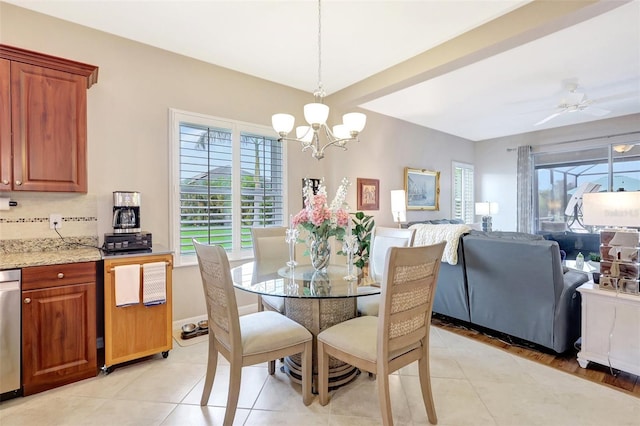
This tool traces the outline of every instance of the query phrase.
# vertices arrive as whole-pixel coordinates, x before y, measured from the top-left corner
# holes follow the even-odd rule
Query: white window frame
[[[206,115],[173,108],[169,108],[169,144],[170,148],[169,159],[170,163],[169,186],[169,245],[174,254],[175,267],[197,265],[197,259],[195,255],[182,255],[180,248],[180,123],[184,122],[211,127],[228,128],[232,130],[232,143],[234,148],[240,145],[240,133],[247,133],[257,134],[275,138],[279,137],[272,128],[245,122]],[[226,253],[230,261],[247,260],[253,257],[252,249],[241,249],[240,218],[241,193],[240,168],[235,165],[240,163],[240,149],[232,149],[232,161],[234,165],[232,168],[232,241],[233,249]],[[283,169],[282,173],[283,185],[283,212],[288,212],[288,203],[287,152],[287,144],[283,144],[282,148],[283,158]],[[285,213],[284,217],[288,217]]]
[[[471,197],[470,206],[463,206],[464,211],[468,208],[471,209],[471,222],[469,223],[466,221],[465,217],[459,219],[464,219],[466,224],[471,224],[475,222],[475,178],[474,165],[469,163],[460,162],[452,161],[452,165],[451,184],[452,188],[451,207],[451,214],[452,218],[457,218],[455,217],[456,211],[456,187],[455,182],[456,176],[456,168],[464,169],[470,172],[473,178],[471,188],[466,188],[467,191],[470,191]],[[464,213],[463,216],[466,216]]]

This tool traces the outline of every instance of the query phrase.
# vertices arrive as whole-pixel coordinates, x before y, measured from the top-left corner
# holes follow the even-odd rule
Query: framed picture
[[[379,210],[379,179],[369,179],[357,178],[357,210]]]
[[[423,169],[414,169],[405,167],[405,189],[407,196],[407,210],[439,210],[439,178],[440,172],[434,171],[430,171]]]
[[[302,181],[302,207],[304,210],[304,189],[306,184],[306,180],[309,180],[312,189],[313,195],[317,194],[321,180],[320,178],[303,178]]]

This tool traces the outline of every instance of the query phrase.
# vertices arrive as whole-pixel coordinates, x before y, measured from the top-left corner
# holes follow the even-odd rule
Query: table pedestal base
[[[317,392],[317,343],[316,336],[322,331],[334,325],[355,317],[357,312],[356,298],[285,298],[285,315],[304,326],[313,334],[313,390]],[[346,384],[355,378],[360,372],[354,367],[339,360],[329,358],[329,387],[334,388]],[[285,358],[285,369],[293,381],[299,383],[301,382],[301,363],[300,354]]]

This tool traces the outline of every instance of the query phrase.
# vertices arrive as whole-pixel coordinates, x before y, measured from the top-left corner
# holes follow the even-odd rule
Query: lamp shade
[[[405,190],[391,190],[391,208],[393,216],[394,222],[406,222],[406,199]]]
[[[305,119],[310,126],[315,124],[320,125],[325,124],[329,114],[329,108],[327,105],[320,103],[309,103],[304,106],[304,113]]]
[[[640,227],[640,191],[621,191],[618,192],[585,193],[583,196],[583,204],[582,208],[583,216],[583,222],[585,225],[618,226]]]
[[[300,126],[296,127],[296,138],[303,142],[311,142],[311,141],[313,137],[313,131],[312,131],[310,126]]]
[[[348,130],[352,132],[360,133],[364,128],[366,124],[366,115],[362,113],[348,113],[343,115],[343,123]]]
[[[272,115],[272,125],[275,131],[279,134],[288,134],[293,129],[295,120],[294,116],[289,114],[280,113]]]
[[[489,216],[498,213],[499,210],[497,202],[476,202],[475,205],[475,211],[476,215]]]

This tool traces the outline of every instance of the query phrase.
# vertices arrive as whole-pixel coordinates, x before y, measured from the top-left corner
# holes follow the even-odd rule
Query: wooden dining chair
[[[208,316],[209,336],[209,345],[206,376],[200,405],[206,405],[210,396],[217,367],[218,353],[222,354],[230,363],[230,375],[224,425],[231,425],[235,416],[239,395],[242,367],[270,361],[280,358],[301,353],[302,363],[302,389],[303,403],[308,406],[312,400],[311,394],[313,337],[306,328],[281,314],[271,311],[265,311],[239,316],[227,255],[223,247],[200,244],[194,238],[193,243],[195,248],[202,280]]]
[[[371,240],[371,250],[369,258],[369,276],[371,280],[377,283],[382,283],[385,265],[386,254],[390,247],[408,247],[412,246],[415,235],[415,229],[408,229],[381,227],[374,227],[372,231]],[[379,295],[366,296],[358,297],[357,302],[358,315],[366,315],[377,316],[379,311],[380,297]]]
[[[272,264],[285,266],[289,259],[288,245],[285,240],[287,227],[252,227],[251,231],[254,259],[257,264],[264,263],[268,263],[273,270]],[[258,295],[258,310],[262,311],[266,309],[285,314],[284,298],[275,296],[264,296]]]
[[[379,316],[361,316],[335,325],[319,333],[317,337],[318,365],[318,383],[320,404],[325,405],[329,402],[328,385],[328,374],[329,356],[334,357],[365,371],[376,374],[379,400],[383,424],[392,426],[393,422],[389,390],[389,374],[413,362],[418,361],[420,382],[423,399],[430,423],[437,424],[437,417],[431,387],[429,360],[429,338],[431,313],[441,259],[446,242],[442,242],[435,245],[403,248],[391,247],[386,256]]]

